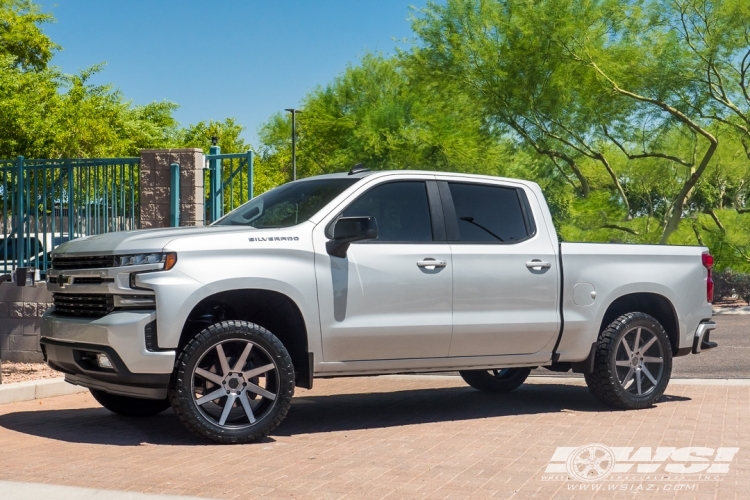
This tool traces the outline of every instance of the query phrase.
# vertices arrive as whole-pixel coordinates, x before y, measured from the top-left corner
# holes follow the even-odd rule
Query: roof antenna
[[[354,165],[348,173],[348,175],[353,175],[359,173],[365,172],[369,172],[371,170],[362,164],[364,163],[359,163],[355,165]]]

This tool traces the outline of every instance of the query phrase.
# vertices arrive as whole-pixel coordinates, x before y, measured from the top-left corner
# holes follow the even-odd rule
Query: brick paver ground
[[[171,411],[150,419],[128,419],[115,416],[98,406],[88,393],[0,406],[0,479],[219,498],[307,499],[454,498],[591,498],[591,491],[578,491],[586,483],[545,479],[545,469],[557,447],[600,443],[613,447],[737,447],[741,448],[720,480],[693,478],[678,484],[693,485],[689,491],[671,491],[678,483],[659,480],[601,481],[600,498],[750,498],[750,386],[670,385],[664,399],[654,408],[638,411],[612,411],[597,403],[579,382],[535,379],[509,395],[484,394],[467,387],[460,378],[428,375],[316,380],[313,391],[298,390],[288,418],[266,441],[244,446],[216,446],[188,435]],[[624,486],[630,490],[613,493],[605,488]]]

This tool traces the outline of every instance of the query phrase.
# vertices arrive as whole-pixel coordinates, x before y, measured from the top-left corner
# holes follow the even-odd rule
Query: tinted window
[[[348,207],[343,213],[343,217],[364,216],[372,216],[376,218],[378,229],[378,238],[374,241],[385,242],[419,242],[432,241],[432,231],[425,182],[392,182],[375,187],[363,195]]]
[[[516,189],[473,184],[449,183],[449,187],[457,215],[460,241],[464,242],[495,243],[503,242],[508,243],[525,239],[528,235],[520,202]]]
[[[246,203],[215,223],[215,225],[244,225],[257,228],[280,228],[293,226],[306,221],[347,188],[354,184],[359,178],[321,179],[297,181],[280,186],[261,195]]]

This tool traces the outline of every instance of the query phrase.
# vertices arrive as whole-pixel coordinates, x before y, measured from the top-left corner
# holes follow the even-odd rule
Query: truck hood
[[[221,234],[240,232],[246,232],[254,229],[243,226],[209,226],[207,227],[188,227],[152,229],[109,233],[79,238],[62,244],[53,251],[53,255],[59,254],[74,255],[94,255],[144,253],[161,251],[171,240],[188,237],[204,237],[209,238]]]

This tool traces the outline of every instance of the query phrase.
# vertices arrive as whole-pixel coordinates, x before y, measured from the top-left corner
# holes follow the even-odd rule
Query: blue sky
[[[328,83],[350,63],[354,63],[367,51],[392,54],[396,46],[409,46],[399,40],[413,36],[408,19],[410,6],[424,7],[426,0],[218,0],[37,0],[58,22],[44,26],[45,32],[64,49],[55,56],[53,64],[71,74],[102,61],[108,64],[94,81],[98,83],[112,82],[137,104],[166,100],[178,103],[180,107],[175,116],[184,125],[208,119],[222,120],[232,116],[246,127],[245,138],[256,144],[256,129],[275,112],[299,105],[301,98],[316,85]]]

